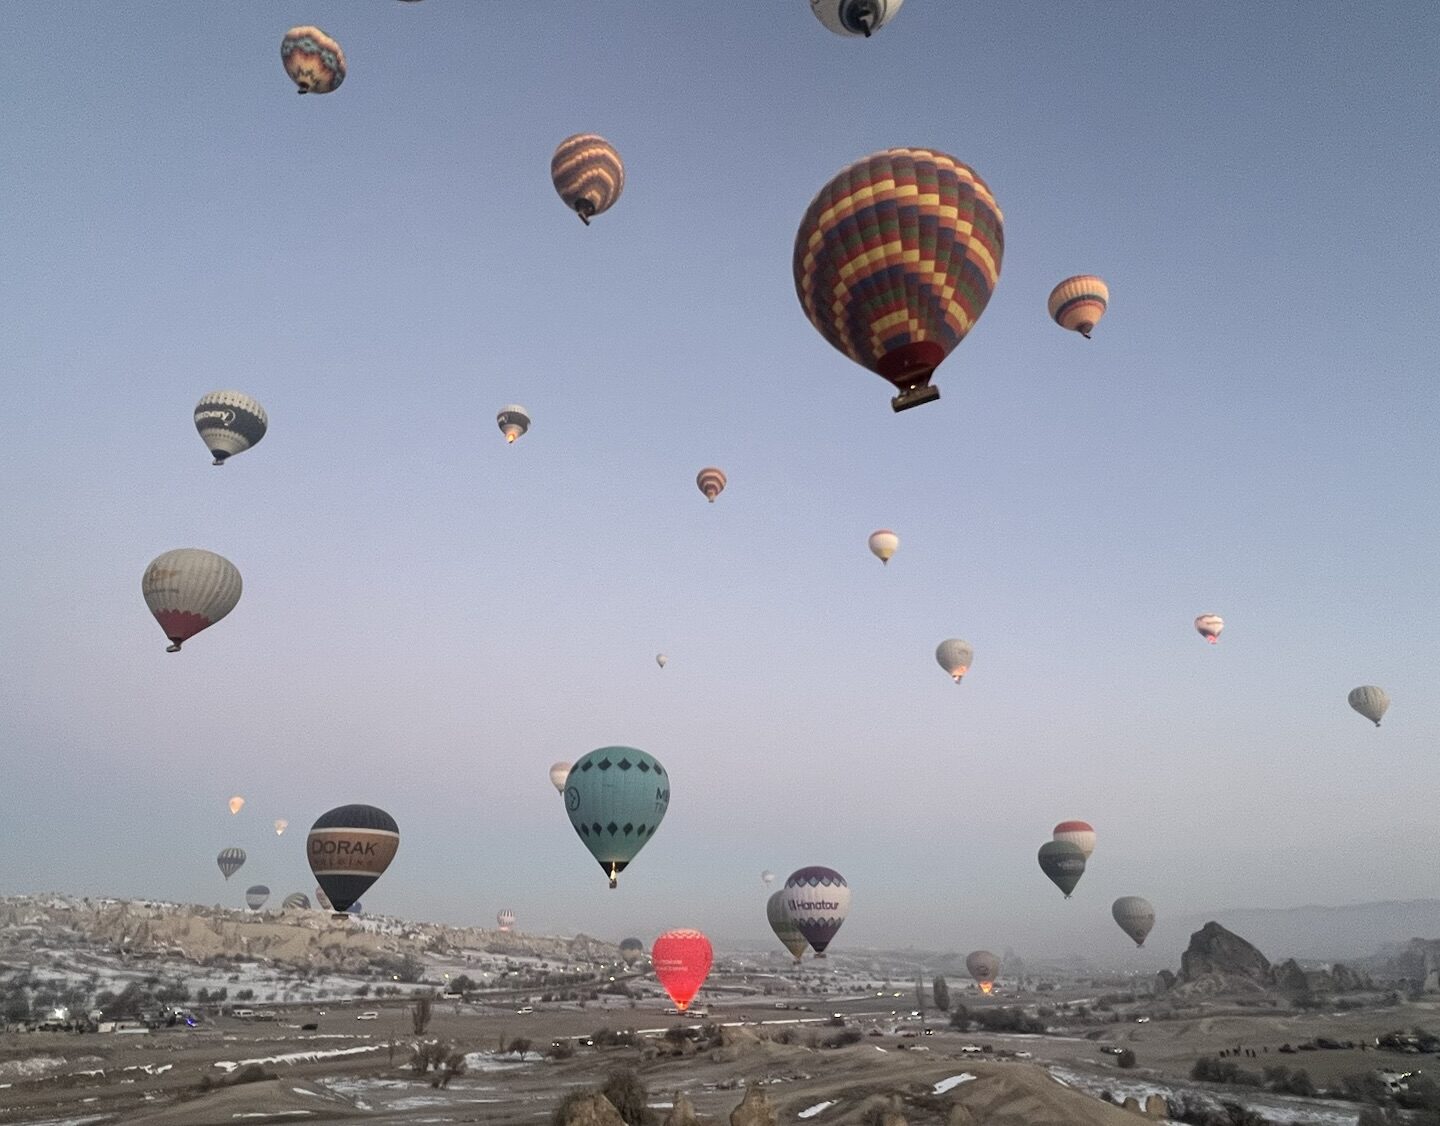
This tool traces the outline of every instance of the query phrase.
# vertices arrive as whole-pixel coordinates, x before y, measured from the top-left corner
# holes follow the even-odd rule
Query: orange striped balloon
[[[724,489],[727,483],[727,477],[723,471],[715,467],[707,467],[700,471],[696,479],[697,486],[706,497],[709,502],[713,503],[716,498]]]
[[[1102,279],[1093,275],[1078,275],[1066,279],[1056,286],[1049,297],[1048,308],[1052,319],[1063,328],[1078,332],[1089,340],[1093,329],[1106,312],[1109,299],[1109,288]]]
[[[891,403],[897,412],[939,397],[938,390],[929,386],[934,370],[973,327],[989,301],[1000,272],[1003,250],[1003,217],[990,189],[971,168],[945,153],[919,148],[898,148],[876,153],[842,170],[814,197],[799,227],[794,245],[793,272],[797,294],[808,319],[832,346],[901,390]]]
[[[609,209],[622,194],[625,181],[624,165],[616,149],[602,137],[594,134],[577,134],[566,139],[556,149],[551,166],[552,180],[557,192],[568,207],[572,208],[588,227],[591,218]]]

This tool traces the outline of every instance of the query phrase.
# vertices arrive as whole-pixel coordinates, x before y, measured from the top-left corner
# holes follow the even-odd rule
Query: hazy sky
[[[854,909],[835,946],[890,943],[1045,952],[1128,942],[1108,918],[1114,896],[1142,893],[1157,906],[1159,952],[1184,944],[1164,918],[1211,907],[1433,897],[1440,609],[1440,360],[1436,296],[1440,9],[1432,0],[1378,4],[913,1],[871,41],[831,36],[798,0],[320,0],[216,4],[11,2],[0,5],[0,491],[7,535],[0,553],[0,887],[241,903],[245,884],[311,890],[304,831],[323,810],[353,800],[383,805],[401,824],[399,858],[364,901],[373,910],[480,924],[512,906],[523,928],[619,937],[695,925],[722,939],[765,935],[760,870],[831,864],[854,886]],[[939,373],[940,402],[895,416],[887,385],[830,348],[802,315],[790,276],[794,231],[813,194],[845,163],[897,144],[939,148],[971,164],[992,186],[1007,221],[1004,269],[989,310]],[[611,742],[646,748],[673,774],[669,817],[613,892],[570,826],[546,768]],[[234,614],[171,656],[139,593],[148,560],[182,545],[220,551],[244,574]],[[553,194],[548,160],[562,137],[586,130],[609,137],[628,166],[623,199],[586,230]],[[216,470],[190,422],[201,393],[234,386],[259,398],[272,423],[261,446]],[[278,57],[285,28],[313,21],[342,42],[350,75],[334,95],[297,98]],[[1092,820],[1100,846],[1069,904],[1034,861],[1055,820]],[[1108,279],[1113,306],[1090,343],[1047,320],[1049,288],[1082,271]],[[1378,732],[1346,706],[1347,690],[1383,684],[1395,703]],[[949,635],[974,643],[974,671],[956,688],[932,657]],[[493,418],[510,401],[531,410],[531,434],[507,448]],[[709,506],[693,478],[708,463],[725,468],[730,487]],[[887,569],[865,547],[882,525],[903,541]],[[213,856],[233,843],[251,860],[227,885]],[[1192,630],[1202,611],[1226,617],[1218,649]]]

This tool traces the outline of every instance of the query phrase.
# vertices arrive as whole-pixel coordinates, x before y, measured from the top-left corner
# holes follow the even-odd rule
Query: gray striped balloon
[[[614,147],[602,137],[594,134],[576,134],[562,141],[552,157],[552,181],[559,196],[588,226],[591,218],[608,210],[619,198],[624,188],[625,176],[623,162]]]

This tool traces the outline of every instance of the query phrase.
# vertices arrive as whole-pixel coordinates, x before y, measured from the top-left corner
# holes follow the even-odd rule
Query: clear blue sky
[[[368,906],[428,918],[483,923],[509,905],[526,928],[648,937],[680,924],[735,938],[766,934],[759,871],[828,863],[850,878],[855,908],[838,941],[1049,951],[1127,942],[1108,918],[1115,895],[1146,894],[1162,915],[1153,943],[1177,948],[1164,917],[1211,907],[1432,897],[1440,690],[1433,664],[1440,603],[1436,295],[1440,8],[1428,0],[1379,4],[913,1],[872,41],[832,37],[798,0],[476,0],[61,4],[0,4],[0,374],[5,547],[0,550],[0,886],[239,903],[245,883],[309,890],[304,830],[331,805],[366,800],[395,814],[403,845]],[[812,195],[843,164],[896,144],[948,150],[987,178],[1007,219],[1004,270],[988,311],[938,375],[939,403],[894,416],[885,384],[832,350],[803,317],[790,280],[793,233]],[[673,773],[669,818],[613,893],[571,829],[545,770],[608,742],[644,747]],[[240,567],[246,591],[235,613],[172,657],[138,590],[148,560],[181,545],[215,549]],[[582,130],[608,136],[628,166],[624,197],[588,230],[563,209],[547,178],[552,148]],[[232,386],[258,397],[272,420],[263,445],[214,470],[189,418],[201,393]],[[277,56],[285,28],[313,21],[343,43],[350,76],[332,96],[297,98]],[[1033,859],[1055,820],[1092,820],[1101,842],[1074,901],[1064,904]],[[1047,321],[1052,284],[1081,271],[1108,279],[1113,307],[1089,343]],[[1395,702],[1379,732],[1347,708],[1347,690],[1383,684]],[[948,635],[974,643],[974,672],[957,689],[932,659]],[[533,431],[507,448],[493,418],[510,401],[530,408]],[[864,543],[882,525],[900,533],[900,554],[882,569]],[[693,484],[704,464],[724,467],[730,486],[712,507]],[[1224,641],[1212,650],[1190,626],[1202,611],[1225,615]],[[212,858],[233,843],[252,859],[227,886]]]

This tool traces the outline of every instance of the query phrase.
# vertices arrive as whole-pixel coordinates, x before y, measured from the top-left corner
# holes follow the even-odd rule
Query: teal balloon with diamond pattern
[[[619,875],[652,837],[667,811],[670,795],[670,776],[660,762],[646,752],[626,746],[610,746],[591,751],[573,763],[566,779],[565,804],[572,826],[606,873],[611,888],[617,887]]]

